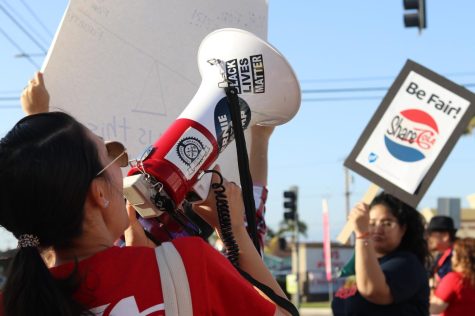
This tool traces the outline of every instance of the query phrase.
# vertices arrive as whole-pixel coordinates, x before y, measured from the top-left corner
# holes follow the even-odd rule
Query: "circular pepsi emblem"
[[[204,147],[201,141],[196,138],[192,137],[186,137],[179,141],[177,148],[177,152],[178,156],[185,164],[190,165],[199,157],[201,152],[203,151]]]
[[[419,161],[425,158],[427,154],[435,143],[439,133],[437,124],[433,118],[426,112],[416,109],[408,109],[401,112],[392,119],[391,123],[384,136],[385,145],[391,155],[397,159],[406,162],[414,162]]]

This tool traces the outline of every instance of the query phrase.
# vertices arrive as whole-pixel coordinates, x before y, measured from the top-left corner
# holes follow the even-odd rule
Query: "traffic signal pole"
[[[288,191],[284,191],[284,202],[283,206],[286,211],[284,211],[284,220],[289,221],[293,221],[294,224],[293,235],[296,259],[295,261],[296,265],[295,269],[296,279],[296,292],[294,298],[294,304],[298,309],[300,306],[300,269],[299,246],[299,224],[298,201],[298,186],[291,186]]]
[[[296,259],[296,279],[297,285],[296,298],[296,302],[295,306],[300,309],[300,268],[299,247],[299,230],[298,226],[299,222],[299,214],[297,210],[295,213],[294,231]],[[294,190],[298,190],[296,186]]]

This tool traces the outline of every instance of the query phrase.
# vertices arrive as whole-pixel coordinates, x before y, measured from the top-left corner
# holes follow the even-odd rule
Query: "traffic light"
[[[287,220],[295,220],[296,216],[295,216],[297,209],[297,192],[294,190],[286,190],[288,191],[284,191],[284,202],[283,206],[286,211],[284,211],[284,219]]]
[[[426,16],[426,9],[425,0],[403,0],[404,4],[404,10],[411,10],[404,14],[404,23],[405,27],[418,27],[421,32],[422,29],[427,27]]]

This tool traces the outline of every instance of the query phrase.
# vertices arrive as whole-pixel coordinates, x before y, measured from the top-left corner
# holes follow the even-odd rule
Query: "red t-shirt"
[[[448,308],[440,315],[449,316],[472,315],[474,313],[475,303],[475,288],[471,286],[468,280],[464,279],[463,275],[457,272],[450,272],[442,278],[435,291],[434,295],[448,304]]]
[[[165,315],[163,303],[163,296],[154,249],[142,247],[112,247],[79,262],[79,272],[84,279],[74,297],[96,314],[103,316],[113,315],[136,316],[143,315],[152,316]],[[194,315],[274,315],[276,306],[263,298],[234,268],[227,259],[199,238],[195,237],[185,237],[173,240],[174,245],[180,254],[184,263],[190,287]],[[51,269],[52,274],[56,277],[68,276],[75,264],[67,264]]]

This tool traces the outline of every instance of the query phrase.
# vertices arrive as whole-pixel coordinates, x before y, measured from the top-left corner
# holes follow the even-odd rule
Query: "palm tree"
[[[296,222],[292,220],[290,221],[286,220],[282,220],[279,224],[279,227],[275,235],[279,237],[283,237],[285,235],[289,233],[294,233],[295,229]],[[307,237],[307,232],[308,228],[306,223],[302,221],[298,221],[298,227],[297,225],[299,235],[301,235],[305,237]]]
[[[286,237],[290,236],[294,238],[295,225],[295,221],[290,221],[284,220],[279,223],[280,224],[276,232],[269,227],[266,236],[267,242],[267,246],[266,251],[272,253],[279,253],[282,257],[282,251],[288,251],[285,241]],[[308,228],[306,222],[298,221],[298,227],[299,235],[306,237]],[[289,253],[286,254],[289,255]]]

